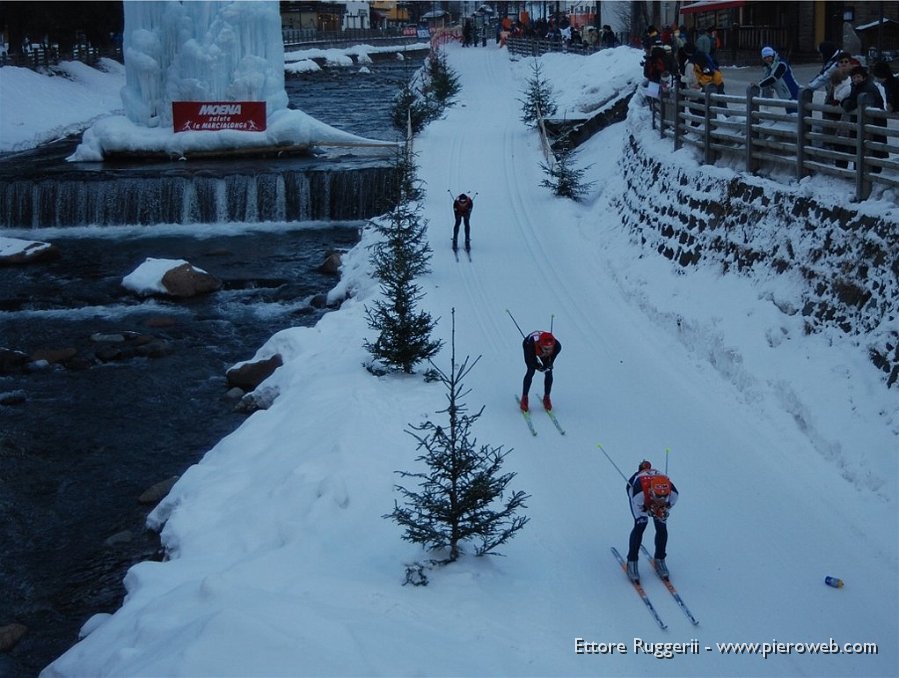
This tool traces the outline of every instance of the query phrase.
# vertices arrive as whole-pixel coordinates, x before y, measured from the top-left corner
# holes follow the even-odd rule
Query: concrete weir
[[[146,162],[134,160],[96,163],[66,163],[63,156],[76,142],[70,140],[49,147],[0,159],[0,228],[32,228],[98,225],[334,220],[366,219],[385,212],[384,198],[392,172],[389,154],[357,156],[351,154],[324,158],[292,156],[278,158],[261,156],[232,158],[227,162],[208,160]]]

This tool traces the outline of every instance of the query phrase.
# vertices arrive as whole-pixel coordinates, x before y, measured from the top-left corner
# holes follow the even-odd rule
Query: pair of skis
[[[519,409],[527,425],[529,430],[533,436],[537,436],[537,432],[532,418],[531,411],[520,410],[520,400],[518,396],[513,394],[516,404],[519,405]],[[556,416],[552,410],[543,409],[543,411],[547,414],[560,435],[565,435],[565,431],[562,427]]]
[[[457,247],[452,247],[453,251],[456,262],[459,262],[460,260],[458,249]],[[470,246],[464,248],[468,258],[469,262],[473,261],[472,260],[471,250]]]
[[[690,620],[693,625],[698,625],[698,622],[683,601],[679,593],[671,582],[669,578],[665,578],[659,575],[655,567],[655,560],[650,556],[646,547],[641,545],[641,550],[647,558],[651,567],[655,571],[686,617]],[[632,586],[641,598],[652,616],[662,629],[667,629],[667,625],[663,622],[640,582],[631,581]],[[627,563],[615,547],[611,547],[610,549],[627,577]]]

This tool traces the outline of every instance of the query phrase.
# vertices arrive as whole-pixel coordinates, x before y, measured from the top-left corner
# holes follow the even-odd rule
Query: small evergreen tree
[[[555,154],[555,160],[554,164],[541,163],[541,167],[547,176],[541,183],[542,186],[552,189],[555,195],[578,201],[582,199],[595,182],[584,182],[584,175],[592,165],[578,169],[575,165],[578,151],[565,141]]]
[[[524,99],[517,100],[522,104],[521,113],[521,121],[530,126],[537,127],[539,119],[552,117],[557,112],[557,106],[554,100],[554,94],[551,86],[544,78],[541,65],[535,58],[532,62],[533,75],[529,80]]]
[[[453,99],[461,89],[458,76],[449,66],[444,52],[437,50],[430,53],[428,61],[428,68],[429,80],[428,89],[432,94],[438,105],[442,109],[452,104]]]
[[[428,359],[440,349],[441,342],[430,339],[435,323],[427,312],[417,310],[417,304],[423,296],[420,286],[414,282],[416,277],[429,272],[430,248],[426,239],[426,222],[420,218],[418,198],[421,193],[421,183],[417,180],[414,159],[410,153],[404,153],[397,162],[395,187],[397,202],[384,217],[372,223],[383,239],[373,246],[371,258],[375,276],[380,282],[382,298],[365,309],[369,327],[380,332],[375,342],[365,340],[364,347],[389,369],[411,373],[418,362]]]
[[[430,53],[424,72],[416,75],[412,82],[405,84],[395,100],[391,115],[391,121],[394,128],[405,134],[411,123],[412,135],[417,135],[430,121],[436,119],[451,102],[461,88],[458,76],[448,65],[445,54],[438,50]]]
[[[406,502],[401,506],[396,500],[393,512],[384,516],[393,520],[404,529],[403,540],[420,544],[429,550],[448,549],[447,563],[455,561],[460,555],[462,542],[474,539],[479,541],[475,551],[477,556],[495,554],[495,549],[509,540],[528,522],[528,517],[515,515],[529,496],[519,490],[504,498],[505,490],[516,474],[500,472],[506,453],[501,447],[478,446],[470,431],[483,411],[483,407],[475,414],[469,414],[463,400],[469,391],[463,390],[463,380],[477,364],[479,357],[470,364],[468,356],[458,367],[455,361],[454,328],[454,313],[453,309],[452,353],[449,374],[431,364],[447,391],[448,407],[437,414],[447,413],[447,422],[443,426],[427,421],[406,431],[418,441],[418,449],[425,451],[416,459],[427,464],[428,472],[397,472],[401,477],[419,480],[419,490],[412,490],[396,485]],[[427,583],[422,567],[407,569],[407,582]]]
[[[412,135],[416,135],[424,128],[427,123],[439,114],[437,104],[425,93],[418,94],[411,83],[406,83],[396,98],[391,114],[391,120],[393,127],[405,135],[407,128],[411,122]]]

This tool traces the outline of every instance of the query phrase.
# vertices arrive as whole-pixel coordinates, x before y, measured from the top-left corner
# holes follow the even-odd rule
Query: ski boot
[[[525,395],[521,397],[520,404],[520,409],[524,412],[528,412],[528,397],[529,396]]]
[[[656,558],[654,561],[656,571],[660,577],[664,580],[668,580],[670,575],[664,559],[660,559]]]
[[[627,568],[626,570],[628,578],[635,584],[639,584],[639,575],[637,561],[632,561],[628,560],[627,563]]]

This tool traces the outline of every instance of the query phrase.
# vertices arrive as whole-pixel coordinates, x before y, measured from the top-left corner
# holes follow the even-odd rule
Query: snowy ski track
[[[766,415],[753,410],[753,403],[628,301],[603,262],[602,238],[619,227],[607,193],[585,207],[555,197],[539,184],[543,177],[538,136],[518,119],[524,84],[525,61],[515,64],[503,50],[452,48],[447,50],[450,65],[459,74],[462,91],[444,118],[431,124],[416,142],[421,178],[427,183],[426,216],[434,255],[425,304],[441,322],[437,334],[449,341],[450,308],[456,307],[457,359],[470,355],[503,365],[508,383],[483,383],[476,368],[467,381],[470,409],[486,405],[477,441],[514,448],[508,465],[519,474],[512,486],[530,491],[528,532],[545,546],[548,558],[561,567],[528,574],[552,587],[554,581],[602,582],[582,602],[566,601],[563,625],[612,626],[615,610],[634,609],[633,595],[608,552],[609,542],[624,550],[631,525],[622,479],[595,446],[600,442],[628,476],[643,456],[664,468],[666,447],[671,449],[671,474],[685,497],[673,516],[669,552],[672,576],[706,626],[714,627],[716,615],[727,609],[741,609],[746,630],[762,628],[787,591],[768,582],[768,573],[740,571],[740,552],[769,553],[772,571],[809,559],[808,544],[816,539],[845,554],[846,566],[862,559],[855,525],[829,530],[826,522],[843,523],[839,513],[821,507],[819,497],[794,493],[793,474],[822,462],[786,412]],[[568,435],[559,437],[539,405],[543,375],[536,374],[530,396],[538,437],[531,436],[507,395],[519,390],[524,371],[519,333],[504,310],[510,309],[524,332],[549,328],[551,313],[563,350],[556,367],[553,402]],[[461,252],[458,264],[451,251],[452,213],[448,190],[478,192],[472,217],[472,263]],[[704,512],[716,506],[734,507],[734,534],[708,534],[703,530]],[[666,621],[678,628],[685,623],[663,589],[650,584],[649,590]],[[836,507],[842,499],[858,501],[836,470],[823,482]],[[639,609],[615,631],[624,635],[645,633],[648,626]],[[814,610],[820,572],[815,571],[807,589],[789,594]],[[769,494],[788,496],[792,515],[818,517],[813,521],[785,519],[782,506],[760,500]],[[554,236],[563,229],[580,229],[596,247],[578,249],[583,240]],[[581,157],[580,164],[617,162],[618,147],[599,157]],[[479,123],[488,107],[504,121],[500,128]],[[501,136],[503,155],[495,158],[480,151]],[[731,487],[717,482],[722,471],[747,481]],[[571,488],[565,496],[544,496],[540,486]],[[722,401],[731,403],[728,421],[705,414],[719,411]],[[765,525],[775,525],[782,534],[774,551]],[[539,570],[539,564],[517,563],[518,568]],[[437,364],[448,365],[449,352],[442,352]],[[627,383],[623,396],[616,392],[617,383]],[[736,577],[744,578],[745,587],[733,587]]]

